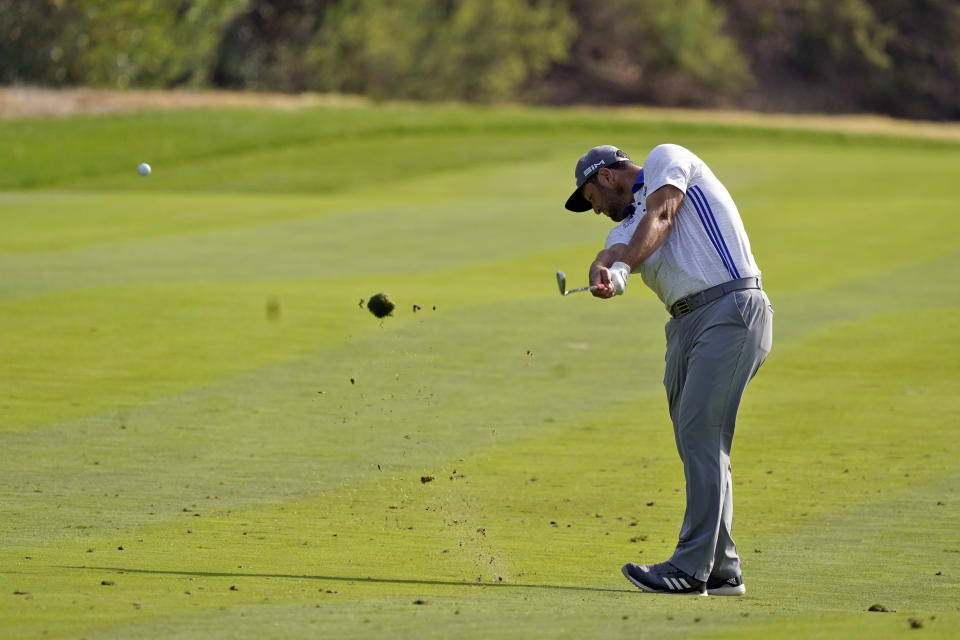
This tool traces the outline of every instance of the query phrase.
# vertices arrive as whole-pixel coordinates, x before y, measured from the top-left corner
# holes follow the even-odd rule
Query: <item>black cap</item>
[[[581,188],[600,168],[620,162],[631,160],[626,153],[613,145],[601,145],[591,149],[578,160],[575,170],[575,177],[576,189],[566,201],[565,208],[571,211],[580,212],[591,210],[591,205],[582,195]]]

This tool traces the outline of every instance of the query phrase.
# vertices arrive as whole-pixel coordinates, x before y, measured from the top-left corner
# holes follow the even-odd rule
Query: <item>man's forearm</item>
[[[595,260],[591,265],[589,275],[589,283],[594,284],[603,282],[600,275],[602,270],[609,268],[615,262],[619,261],[621,255],[626,249],[628,245],[622,244],[616,244],[599,252]]]
[[[626,264],[632,269],[643,263],[663,244],[672,228],[676,214],[684,197],[684,193],[670,184],[659,189],[649,196],[646,203],[647,207],[647,213],[640,221],[630,241],[618,255],[617,260]]]
[[[646,261],[664,242],[672,226],[672,220],[665,217],[656,217],[648,215],[641,220],[630,241],[619,255],[617,260],[625,263],[632,269]]]

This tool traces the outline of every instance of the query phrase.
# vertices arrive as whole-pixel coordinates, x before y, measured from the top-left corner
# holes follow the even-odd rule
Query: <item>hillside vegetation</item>
[[[543,104],[643,104],[675,106],[721,106],[777,111],[871,112],[909,118],[960,120],[960,6],[954,0],[778,0],[666,0],[658,3],[635,0],[441,0],[186,0],[174,3],[155,0],[35,0],[0,0],[0,83],[114,87],[213,87],[270,91],[362,94],[376,99],[515,101]]]

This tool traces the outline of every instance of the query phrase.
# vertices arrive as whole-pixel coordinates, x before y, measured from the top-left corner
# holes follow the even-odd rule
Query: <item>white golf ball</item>
[[[137,168],[138,174],[142,176],[149,176],[151,173],[151,169],[150,165],[144,162],[140,164]]]

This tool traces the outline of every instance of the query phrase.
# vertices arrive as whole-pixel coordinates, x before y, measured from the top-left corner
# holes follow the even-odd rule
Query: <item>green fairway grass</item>
[[[960,618],[960,142],[662,118],[656,112],[378,105],[278,111],[252,108],[165,111],[0,121],[0,638],[814,638],[957,637]],[[581,286],[610,222],[564,211],[576,159],[593,144],[617,144],[639,161],[658,142],[681,143],[698,153],[730,189],[740,209],[775,312],[774,350],[745,395],[734,445],[735,531],[748,592],[743,598],[682,598],[641,594],[620,575],[624,561],[664,561],[673,549],[684,509],[683,478],[662,389],[665,310],[637,277],[615,301],[557,295],[554,273],[564,269],[570,287]],[[363,302],[383,290],[398,304],[392,316],[375,319]],[[135,173],[143,160],[154,168],[148,179]]]

